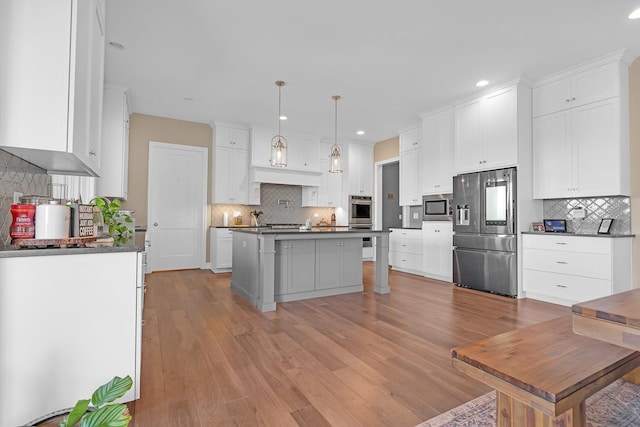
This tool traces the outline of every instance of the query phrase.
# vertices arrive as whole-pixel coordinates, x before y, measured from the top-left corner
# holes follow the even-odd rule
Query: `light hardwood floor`
[[[517,300],[459,288],[450,284],[390,270],[391,295],[373,294],[373,263],[364,262],[365,292],[279,304],[276,312],[260,313],[229,289],[230,274],[215,274],[206,270],[154,273],[147,276],[148,289],[144,314],[141,399],[131,405],[134,427],[161,426],[378,426],[412,426],[490,391],[488,387],[458,372],[452,367],[450,349],[493,335],[568,314],[569,308],[531,300]]]

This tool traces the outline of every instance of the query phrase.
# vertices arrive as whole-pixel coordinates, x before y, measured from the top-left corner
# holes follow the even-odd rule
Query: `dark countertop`
[[[265,227],[263,228],[245,228],[231,229],[236,232],[256,234],[293,234],[297,235],[308,234],[318,234],[322,235],[331,234],[352,234],[375,233],[377,234],[386,233],[390,231],[376,230],[351,229],[348,227],[314,227],[310,230],[290,229],[274,229]]]
[[[116,247],[78,248],[34,248],[36,249],[28,248],[15,249],[17,248],[13,245],[0,245],[0,258],[26,257],[33,256],[71,255],[82,254],[96,254],[107,253],[130,252],[140,252],[144,251],[144,246],[136,246],[134,244]]]
[[[554,236],[587,237],[612,238],[633,238],[636,236],[633,234],[597,234],[575,233],[569,232],[563,233],[547,232],[543,232],[523,231],[522,234],[541,235]]]

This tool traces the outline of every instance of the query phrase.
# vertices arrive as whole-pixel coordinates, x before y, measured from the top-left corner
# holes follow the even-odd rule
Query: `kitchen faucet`
[[[290,205],[291,201],[290,200],[280,199],[279,199],[277,203],[280,205],[285,205],[284,208],[286,209],[290,209]]]

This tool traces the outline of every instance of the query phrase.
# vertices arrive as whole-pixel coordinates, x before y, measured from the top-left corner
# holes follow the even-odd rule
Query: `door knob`
[[[158,226],[158,223],[156,222],[155,221],[153,225],[155,226],[153,227],[156,227]]]

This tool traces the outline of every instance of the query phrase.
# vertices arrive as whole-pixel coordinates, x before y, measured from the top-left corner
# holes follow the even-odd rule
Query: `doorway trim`
[[[382,193],[382,178],[383,166],[387,164],[395,163],[400,161],[400,157],[396,157],[376,162],[374,164],[374,199],[377,203],[374,203],[374,208],[373,229],[381,229],[382,207],[383,194]],[[374,261],[375,259],[377,239],[372,237],[373,249]]]
[[[400,159],[399,157],[387,159],[374,163],[375,178],[374,176],[375,182],[374,189],[375,199],[379,203],[375,203],[374,216],[374,229],[381,229],[382,225],[381,223],[382,215],[382,202],[383,198],[382,189],[382,176],[383,166],[387,164],[399,163]]]

